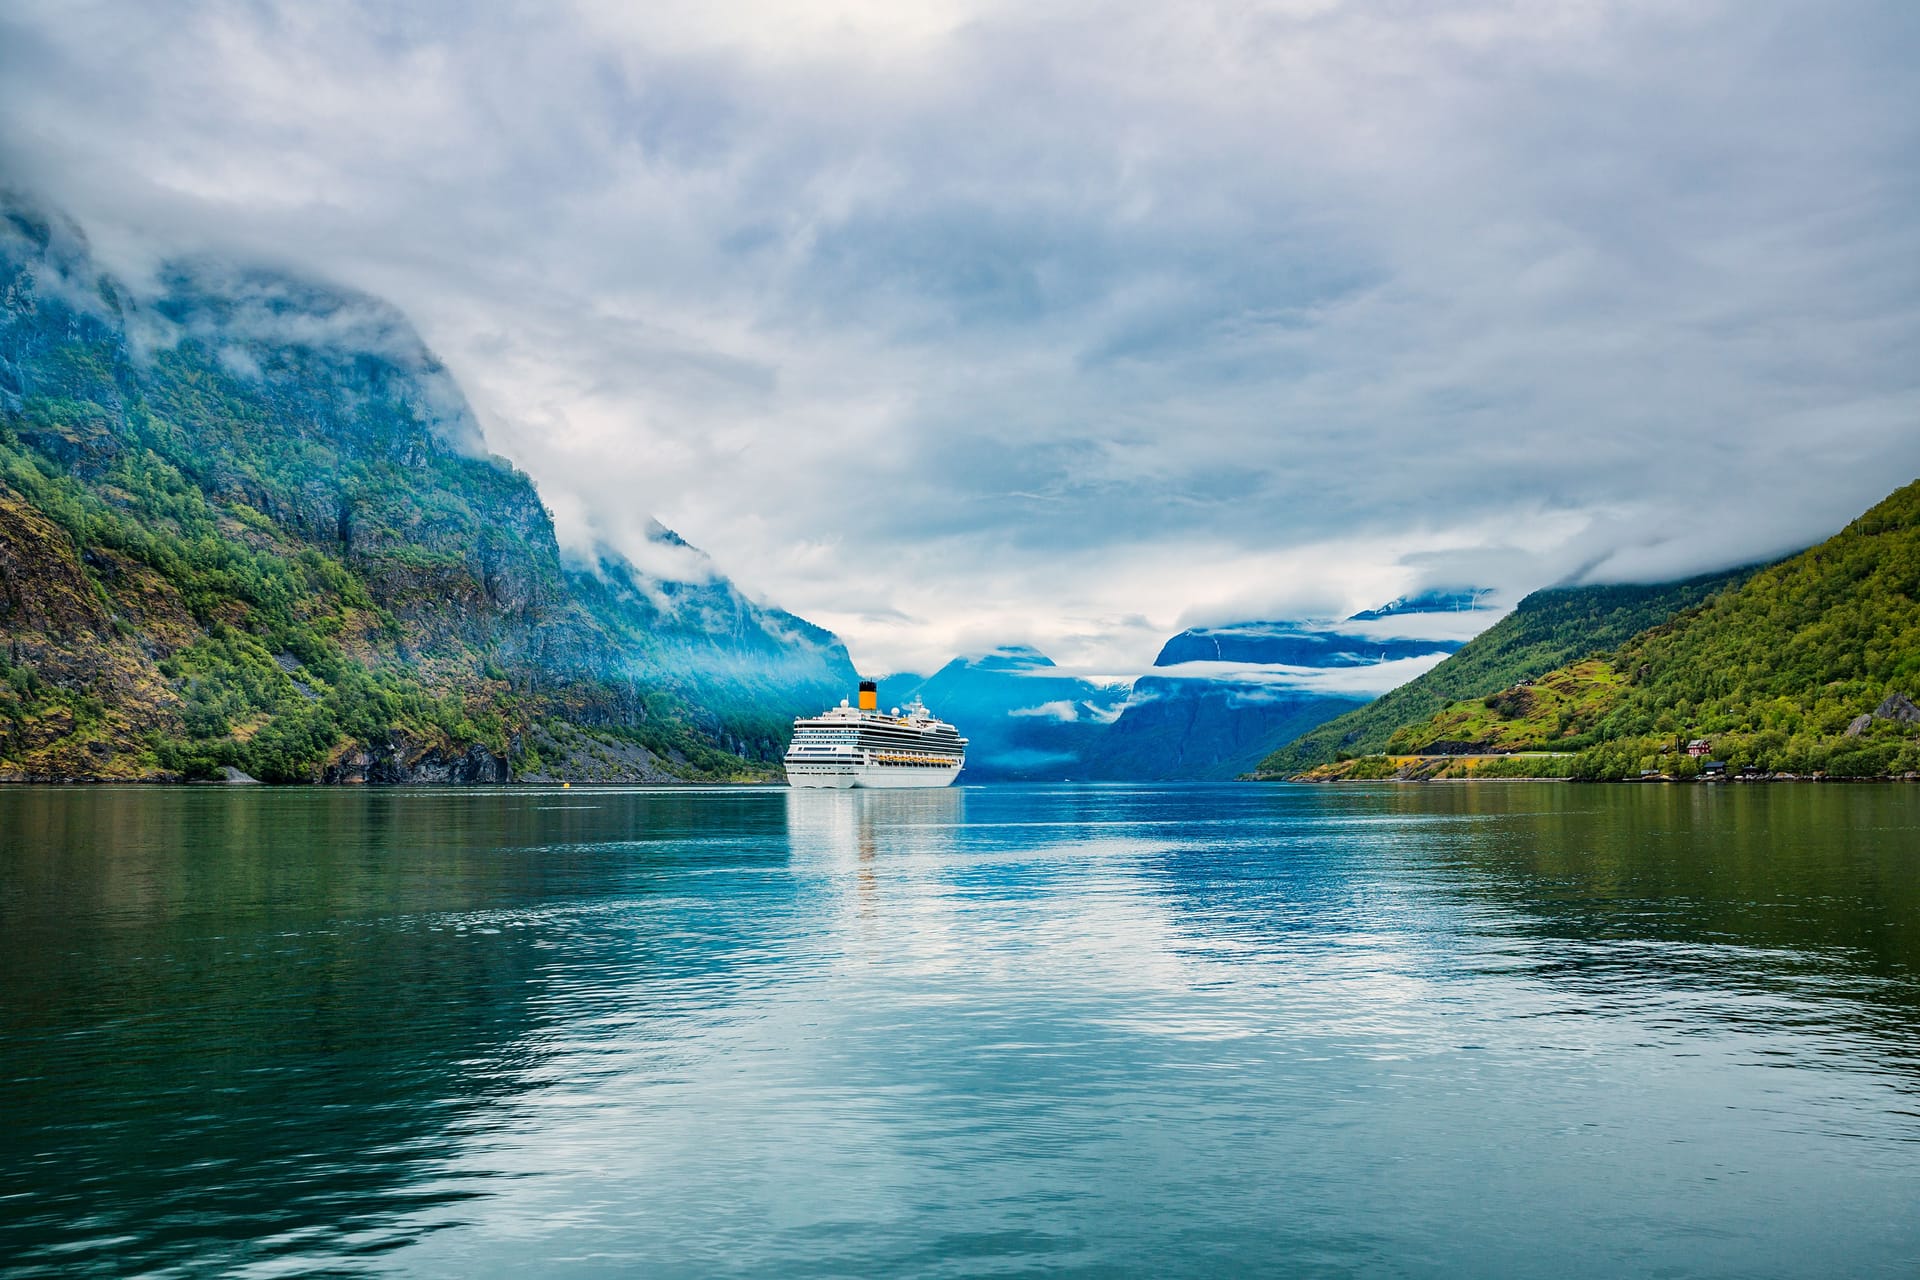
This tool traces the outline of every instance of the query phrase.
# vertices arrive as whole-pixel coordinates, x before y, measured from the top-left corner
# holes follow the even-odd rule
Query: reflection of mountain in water
[[[1920,796],[1906,788],[1843,785],[1709,788],[1482,784],[1478,786],[1359,789],[1323,796],[1289,789],[1259,797],[1217,792],[1216,811],[1232,825],[1220,844],[1194,841],[1162,856],[1156,883],[1200,936],[1221,937],[1275,956],[1371,939],[1424,950],[1408,962],[1412,972],[1440,971],[1466,983],[1515,983],[1514,992],[1545,993],[1556,1015],[1655,1020],[1691,1035],[1793,1036],[1768,1052],[1826,1055],[1850,1068],[1920,1077],[1920,892],[1911,849],[1897,834],[1915,828]]]
[[[0,792],[0,1046],[0,1271],[540,1274],[558,1265],[680,1274],[917,1274],[964,1242],[972,1270],[1222,1275],[1309,1256],[1344,1274],[1409,1256],[1442,1273],[1900,1274],[1911,1256],[1917,885],[1911,859],[1920,788],[1637,789],[1523,785],[1472,788],[1016,787],[869,793]]]
[[[752,978],[752,931],[793,929],[790,884],[759,869],[786,865],[778,795],[590,794],[551,795],[264,791],[0,791],[0,927],[7,963],[0,1027],[6,1065],[0,1083],[0,1257],[20,1266],[111,1266],[117,1274],[182,1265],[218,1269],[292,1255],[379,1251],[387,1223],[481,1194],[443,1173],[471,1137],[501,1124],[563,1022],[607,1013],[647,1018],[689,997],[711,1011]],[[719,866],[754,885],[688,930],[657,937],[630,922],[634,897]],[[662,966],[681,981],[671,992],[647,981]]]
[[[90,793],[38,793],[6,797],[8,823],[23,839],[4,849],[4,867],[33,888],[0,903],[8,951],[7,1001],[0,1017],[9,1065],[0,1092],[9,1155],[0,1162],[0,1187],[36,1206],[25,1219],[1,1217],[0,1253],[21,1261],[57,1245],[65,1266],[99,1257],[71,1234],[74,1222],[91,1214],[93,1246],[125,1232],[105,1253],[125,1272],[209,1259],[209,1236],[231,1239],[349,1228],[338,1207],[349,1196],[361,1226],[422,1203],[411,1183],[456,1145],[450,1134],[499,1095],[498,1055],[533,1023],[525,1000],[543,958],[523,931],[474,944],[461,913],[501,904],[500,865],[468,844],[470,823],[419,804],[289,804],[285,796]],[[408,848],[406,865],[368,863],[367,852],[389,841]],[[376,919],[391,895],[393,911],[434,908],[399,924]],[[172,1233],[150,1231],[156,1218],[175,1222]]]
[[[1398,812],[1449,813],[1471,821],[1488,836],[1458,843],[1446,864],[1450,889],[1521,911],[1528,930],[1592,946],[1568,961],[1564,971],[1607,973],[1623,946],[1640,947],[1647,963],[1692,972],[1702,945],[1739,950],[1745,963],[1786,976],[1813,966],[1830,975],[1836,967],[1870,980],[1879,994],[1907,1004],[1920,1003],[1920,886],[1910,846],[1888,834],[1912,827],[1918,797],[1905,788],[1839,784],[1826,786],[1525,788],[1526,804],[1477,787],[1437,788],[1414,799],[1396,790],[1388,794]]]

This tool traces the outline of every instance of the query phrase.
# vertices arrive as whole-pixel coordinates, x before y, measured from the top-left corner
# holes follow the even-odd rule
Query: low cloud
[[[1336,695],[1374,697],[1413,679],[1438,665],[1448,654],[1439,652],[1365,665],[1319,668],[1308,668],[1271,664],[1195,661],[1153,668],[1154,679],[1201,681],[1209,684],[1239,686],[1246,690],[1290,690]]]
[[[1065,723],[1077,722],[1080,718],[1080,706],[1076,702],[1065,700],[1056,700],[1034,706],[1009,709],[1006,714],[1011,717],[1022,718],[1036,718]]]
[[[1441,612],[1397,614],[1385,618],[1342,622],[1336,626],[1339,633],[1378,641],[1407,640],[1463,643],[1477,635],[1504,616],[1509,610],[1494,599],[1488,599],[1477,609]]]

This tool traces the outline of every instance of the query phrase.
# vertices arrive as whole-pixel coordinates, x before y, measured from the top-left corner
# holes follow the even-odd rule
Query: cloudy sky
[[[868,670],[923,666],[1001,642],[1029,642],[1082,669],[1137,670],[1182,625],[1348,612],[1434,582],[1524,590],[1558,580],[1659,578],[1755,558],[1818,540],[1920,469],[1920,4],[1842,0],[1188,0],[1154,3],[850,0],[409,6],[9,0],[0,10],[0,174],[68,208],[117,267],[136,274],[160,254],[207,250],[286,264],[388,296],[408,313],[469,389],[492,445],[534,475],[567,536],[640,548],[652,514],[704,547],[745,587],[840,631]]]

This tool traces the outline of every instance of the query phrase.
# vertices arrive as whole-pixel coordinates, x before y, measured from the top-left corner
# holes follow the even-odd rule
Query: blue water
[[[861,1275],[1913,1276],[1920,1258],[1920,787],[1701,788],[1483,784],[1470,787],[1005,787],[915,793],[0,789],[0,1274]]]

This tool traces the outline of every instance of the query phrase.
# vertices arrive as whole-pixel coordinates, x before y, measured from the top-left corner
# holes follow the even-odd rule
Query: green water
[[[0,1274],[1224,1275],[1913,1275],[1920,1235],[1920,786],[1598,787],[1487,784],[1475,787],[1003,787],[915,793],[0,789]]]

